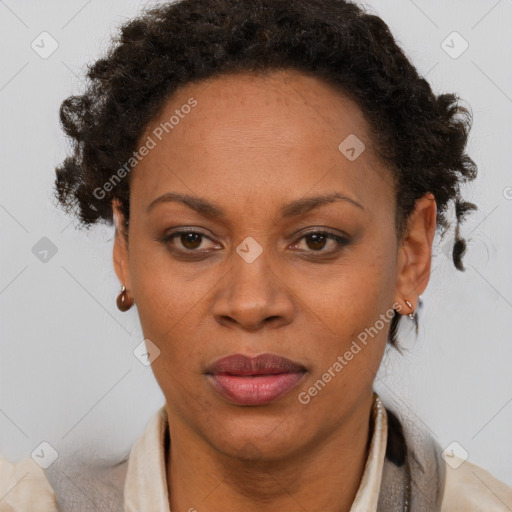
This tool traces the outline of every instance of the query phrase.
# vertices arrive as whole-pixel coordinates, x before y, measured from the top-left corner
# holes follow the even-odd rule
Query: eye
[[[327,254],[336,252],[349,243],[349,240],[345,237],[324,231],[312,231],[302,236],[299,240],[304,240],[306,247],[305,251],[308,252],[319,253],[323,253]],[[327,250],[323,250],[324,248],[331,246]],[[297,243],[292,247],[296,248],[298,244]]]
[[[203,242],[206,239],[212,241],[207,235],[201,232],[190,229],[178,231],[167,235],[158,240],[165,244],[180,252],[194,252],[198,253],[207,251],[208,249]]]

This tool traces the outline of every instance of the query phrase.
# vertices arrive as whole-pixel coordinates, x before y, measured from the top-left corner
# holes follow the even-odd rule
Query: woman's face
[[[145,337],[161,351],[151,365],[165,397],[171,421],[171,431],[185,433],[227,455],[241,457],[253,455],[270,459],[299,453],[344,426],[367,420],[373,382],[385,348],[393,308],[410,313],[403,300],[410,299],[415,308],[418,296],[427,285],[430,266],[430,249],[435,227],[435,201],[422,201],[411,219],[412,237],[397,242],[394,220],[395,202],[391,174],[375,156],[364,117],[356,105],[323,82],[294,71],[280,71],[263,77],[230,75],[186,86],[171,98],[140,139],[143,156],[130,175],[129,247],[117,231],[114,253],[116,273],[134,297]],[[303,371],[262,376],[248,375],[229,364],[210,376],[213,362],[236,353],[251,357],[268,353],[286,358],[297,364]]]

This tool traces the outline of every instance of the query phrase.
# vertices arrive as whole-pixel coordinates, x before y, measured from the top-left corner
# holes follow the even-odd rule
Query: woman
[[[458,226],[475,205],[463,200],[459,185],[476,177],[476,165],[464,151],[472,117],[453,94],[435,95],[395,42],[383,20],[344,0],[186,0],[159,7],[126,24],[111,51],[89,69],[89,90],[62,103],[61,124],[75,146],[72,154],[57,168],[56,189],[60,203],[86,227],[100,221],[115,223],[114,267],[122,287],[116,303],[123,312],[136,305],[146,343],[146,357],[166,398],[124,463],[110,470],[79,469],[69,485],[57,464],[47,469],[48,492],[54,494],[60,510],[85,510],[94,495],[97,510],[154,511],[403,511],[509,510],[512,490],[477,466],[446,453],[428,434],[402,423],[372,389],[387,342],[398,348],[397,330],[402,314],[417,325],[417,310],[429,280],[433,238],[437,228],[448,228],[447,206],[455,204],[456,220],[453,263],[461,271],[465,244]]]

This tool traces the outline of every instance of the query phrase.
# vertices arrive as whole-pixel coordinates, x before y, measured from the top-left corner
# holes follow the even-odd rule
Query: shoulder
[[[29,456],[16,463],[11,463],[7,459],[0,457],[0,512],[20,512],[29,510],[32,512],[58,512],[55,494],[46,477],[44,470]]]
[[[446,476],[444,496],[442,503],[442,512],[503,512],[512,510],[512,488],[496,478],[483,468],[455,456],[455,464],[446,464]]]

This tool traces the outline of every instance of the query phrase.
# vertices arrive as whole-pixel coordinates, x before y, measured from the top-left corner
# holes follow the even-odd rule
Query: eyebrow
[[[222,208],[218,205],[205,199],[181,193],[173,192],[169,192],[155,199],[147,206],[146,211],[148,213],[157,205],[161,203],[174,202],[178,202],[184,204],[198,213],[208,218],[217,219],[225,219],[226,215]],[[287,218],[304,214],[323,205],[337,201],[344,201],[349,203],[364,210],[364,206],[354,199],[343,194],[335,192],[317,196],[305,197],[291,202],[281,208],[281,213],[282,217]]]

